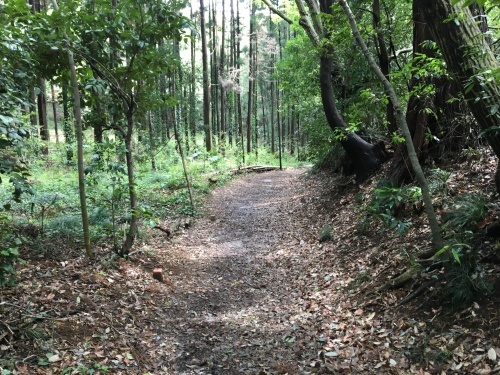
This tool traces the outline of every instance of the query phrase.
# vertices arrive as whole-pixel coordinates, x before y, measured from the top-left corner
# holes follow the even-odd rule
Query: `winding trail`
[[[294,285],[301,272],[293,268],[294,261],[285,245],[295,243],[293,207],[301,204],[301,175],[305,170],[291,169],[260,174],[254,174],[235,180],[214,192],[206,204],[204,217],[196,222],[194,227],[180,238],[177,248],[185,253],[185,260],[171,277],[174,287],[174,298],[168,305],[164,339],[172,338],[165,351],[165,367],[171,374],[248,374],[301,373],[302,363],[316,354],[314,341],[307,348],[297,342],[298,335],[304,335],[307,328],[300,325],[303,303]]]

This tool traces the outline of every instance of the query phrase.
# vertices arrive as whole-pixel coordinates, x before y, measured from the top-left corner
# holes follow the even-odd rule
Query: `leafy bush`
[[[19,251],[19,247],[23,244],[23,239],[14,234],[13,227],[6,214],[4,213],[0,213],[0,286],[9,285],[13,285],[14,281],[14,276],[15,264],[19,261],[24,261],[20,258]]]
[[[401,213],[407,208],[421,201],[421,191],[419,187],[414,186],[400,187],[390,180],[381,180],[374,191],[374,195],[368,209],[369,213],[368,216],[381,221],[391,229],[396,229],[399,234],[403,234],[409,227],[412,223],[400,219]]]
[[[328,241],[332,239],[331,230],[332,232],[333,227],[331,224],[327,224],[327,225],[323,227],[319,237],[319,242],[324,242]]]
[[[487,212],[486,202],[482,196],[475,194],[467,194],[457,198],[454,205],[454,208],[442,216],[443,220],[448,228],[455,232],[460,232],[466,230],[472,231],[477,228],[477,224],[484,218]]]

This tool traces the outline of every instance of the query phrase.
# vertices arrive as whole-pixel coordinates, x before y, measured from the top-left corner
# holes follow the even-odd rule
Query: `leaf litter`
[[[215,190],[207,200],[201,217],[171,240],[155,232],[143,237],[129,260],[111,258],[109,249],[100,249],[100,261],[87,259],[61,246],[61,253],[26,256],[30,261],[20,267],[17,286],[0,290],[0,365],[18,374],[70,374],[86,368],[96,374],[354,374],[437,374],[460,373],[492,374],[500,371],[500,327],[497,307],[500,299],[498,291],[460,311],[448,311],[431,292],[399,308],[396,304],[418,286],[416,281],[402,289],[376,292],[389,278],[397,276],[408,264],[407,253],[429,245],[429,232],[423,217],[415,217],[412,229],[403,237],[372,223],[368,229],[359,229],[364,213],[359,207],[372,187],[370,182],[360,187],[338,183],[338,176],[310,175],[303,168],[245,176]],[[331,237],[326,241],[317,241],[325,225],[331,225]],[[163,283],[152,278],[152,271],[159,268],[163,269]],[[468,180],[462,176],[451,181],[459,189],[468,189],[460,182]],[[498,265],[490,264],[488,270],[492,276],[498,275]]]

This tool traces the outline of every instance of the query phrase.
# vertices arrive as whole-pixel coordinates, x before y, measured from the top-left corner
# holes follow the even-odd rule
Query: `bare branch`
[[[262,0],[268,7],[271,11],[280,17],[285,21],[290,24],[293,24],[293,20],[292,20],[288,17],[282,12],[278,9],[268,0]]]

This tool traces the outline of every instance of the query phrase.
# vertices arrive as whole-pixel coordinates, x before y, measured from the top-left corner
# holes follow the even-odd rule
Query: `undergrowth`
[[[12,201],[12,185],[7,183],[0,184],[0,206],[9,206],[10,210],[2,213],[2,232],[0,238],[3,244],[0,262],[7,279],[17,259],[18,238],[11,237],[11,230],[3,221],[35,233],[31,251],[49,252],[62,241],[68,245],[81,243],[83,237],[75,160],[67,161],[67,145],[50,143],[47,156],[41,151],[45,145],[36,138],[28,140],[25,146],[19,150],[20,156],[29,168],[32,195],[25,194],[18,202]],[[224,157],[215,151],[207,152],[201,147],[190,144],[190,150],[185,152],[187,168],[195,202],[194,210],[191,205],[180,157],[174,142],[166,142],[154,155],[154,168],[149,150],[142,150],[143,145],[137,144],[135,158],[136,191],[139,199],[138,211],[140,227],[138,236],[144,236],[143,228],[156,226],[158,222],[174,219],[179,216],[198,215],[198,208],[205,197],[212,189],[228,182],[234,176],[230,171],[245,165],[279,165],[277,157],[263,148],[246,155],[244,165],[240,149],[226,149]],[[86,134],[84,149],[86,189],[91,241],[95,245],[118,244],[125,234],[131,215],[128,199],[128,184],[123,143],[115,139],[106,139],[99,145],[92,143],[90,134]],[[284,152],[282,161],[284,166],[297,164],[296,158]],[[209,176],[217,176],[215,180],[209,181]]]

